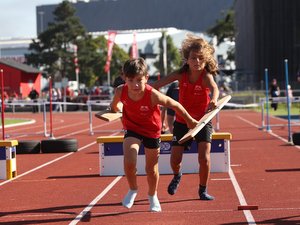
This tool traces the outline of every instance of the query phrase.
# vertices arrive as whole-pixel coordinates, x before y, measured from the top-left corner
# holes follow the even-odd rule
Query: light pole
[[[38,33],[42,33],[43,31],[43,27],[44,29],[43,25],[43,21],[44,11],[39,11],[38,13],[40,16],[40,32]]]

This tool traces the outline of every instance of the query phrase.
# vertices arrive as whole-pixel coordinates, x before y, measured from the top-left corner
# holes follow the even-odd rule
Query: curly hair
[[[185,63],[184,62],[185,65],[180,69],[184,70],[188,70],[188,66],[186,63],[190,54],[192,51],[196,52],[202,57],[205,62],[205,69],[210,73],[214,75],[215,75],[219,72],[218,69],[218,64],[214,56],[215,49],[206,41],[202,38],[194,35],[192,34],[187,34],[187,35],[186,39],[182,42],[181,51],[182,56]]]

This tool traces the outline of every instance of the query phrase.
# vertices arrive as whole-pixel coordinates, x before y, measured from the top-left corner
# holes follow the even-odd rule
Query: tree
[[[38,35],[38,40],[33,40],[29,47],[31,53],[25,55],[27,63],[42,69],[49,74],[54,76],[54,79],[59,79],[63,77],[67,77],[71,79],[75,79],[74,54],[73,46],[77,45],[81,47],[86,34],[84,28],[80,23],[79,18],[75,16],[75,9],[72,4],[67,1],[63,1],[54,11],[55,21],[54,23],[49,23],[48,29]]]
[[[226,12],[226,16],[224,18],[217,20],[215,25],[209,29],[207,31],[208,34],[212,36],[216,36],[217,38],[217,45],[219,45],[227,39],[227,40],[234,41],[235,39],[235,35],[234,16],[234,11],[235,10],[231,9]],[[227,60],[231,60],[230,61],[234,60],[234,54],[235,50],[233,47],[228,49],[227,54],[228,55]]]
[[[94,39],[91,35],[87,34],[84,28],[80,23],[79,18],[75,16],[75,9],[72,4],[67,1],[63,1],[54,11],[54,22],[49,24],[47,29],[43,32],[39,34],[37,39],[31,42],[29,49],[32,53],[25,55],[27,63],[43,70],[50,75],[53,75],[55,80],[60,81],[62,77],[66,77],[70,80],[75,80],[74,47],[76,45],[78,50],[77,51],[78,64],[80,69],[79,76],[80,83],[84,83],[89,87],[94,85],[98,80],[101,83],[106,81],[106,75],[104,71],[104,66],[106,61],[107,51],[107,42],[104,36],[100,36]],[[120,71],[119,70],[122,64],[129,56],[118,46],[114,44],[111,66],[111,76],[114,77],[118,75]]]
[[[97,53],[93,60],[89,66],[93,67],[95,74],[94,78],[96,78],[91,82],[95,82],[98,80],[99,83],[105,83],[107,80],[107,75],[104,70],[105,62],[106,64],[107,52],[107,41],[104,36],[99,36],[93,40],[93,44],[97,47]],[[110,73],[112,80],[120,74],[120,69],[125,61],[129,59],[129,54],[119,47],[118,45],[114,44],[113,50],[112,53],[112,57],[110,67]]]
[[[231,8],[230,10],[228,10],[225,17],[217,20],[215,26],[214,26],[207,30],[207,32],[209,35],[213,35],[217,36],[217,43],[218,45],[223,42],[226,38],[232,41],[234,41],[235,37],[234,17],[234,12]]]
[[[170,72],[174,70],[179,68],[181,64],[181,58],[180,54],[178,50],[174,44],[172,39],[171,36],[167,35],[167,37],[165,32],[163,32],[162,36],[159,41],[159,44],[160,52],[158,61],[154,63],[154,65],[160,72],[162,76],[164,76],[168,74]],[[164,74],[164,70],[163,57],[164,52],[163,41],[164,37],[166,37],[167,47],[167,69],[166,74]]]

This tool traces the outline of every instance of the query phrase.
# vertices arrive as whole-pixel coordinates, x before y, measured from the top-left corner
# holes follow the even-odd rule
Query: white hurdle
[[[107,176],[124,175],[123,166],[123,149],[122,151],[123,136],[102,136],[97,138],[97,142],[99,145],[100,176]],[[211,158],[211,172],[228,172],[230,165],[230,141],[233,136],[229,133],[213,133],[212,137]],[[159,160],[159,170],[160,174],[172,174],[172,171],[170,167],[170,158],[172,134],[165,134],[161,136],[161,148]],[[183,162],[182,173],[199,173],[198,154],[197,143],[194,141],[190,149],[184,152],[183,157]],[[143,145],[140,147],[138,158],[137,169],[138,175],[145,175],[145,158]]]
[[[288,124],[289,122],[291,126],[300,126],[300,124],[298,123],[291,123],[291,122],[289,119],[286,124],[270,124],[268,119],[270,116],[268,112],[265,116],[264,106],[266,103],[266,98],[260,98],[261,112],[261,125],[260,129],[262,130],[267,128],[268,127],[279,127],[288,126]],[[286,97],[273,97],[268,99],[268,102],[277,103],[286,103],[287,105]],[[300,97],[294,97],[290,98],[290,103],[295,103],[300,102]],[[265,117],[267,118],[265,123]]]

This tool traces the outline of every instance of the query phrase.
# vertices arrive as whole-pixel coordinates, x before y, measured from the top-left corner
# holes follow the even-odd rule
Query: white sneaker
[[[133,206],[134,202],[135,199],[137,194],[137,190],[129,190],[125,197],[124,198],[122,202],[122,205],[127,208],[131,208]]]
[[[153,212],[159,212],[163,211],[161,209],[160,203],[158,199],[156,193],[154,196],[150,196],[149,194],[148,198],[150,203],[150,211]]]

